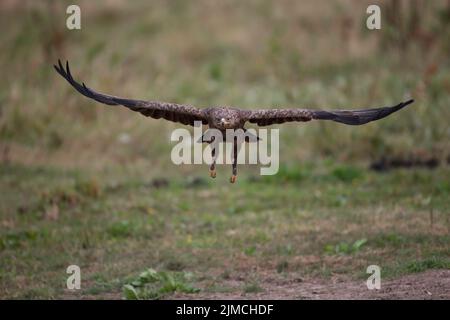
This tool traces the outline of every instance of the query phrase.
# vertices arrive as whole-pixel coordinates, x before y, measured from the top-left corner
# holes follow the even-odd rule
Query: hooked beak
[[[231,124],[231,123],[224,118],[223,117],[220,121],[222,125],[227,126]]]

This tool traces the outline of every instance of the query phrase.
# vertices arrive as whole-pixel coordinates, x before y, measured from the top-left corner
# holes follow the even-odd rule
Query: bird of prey
[[[118,97],[97,92],[85,85],[74,80],[71,74],[68,61],[64,67],[58,59],[58,66],[54,66],[57,72],[63,77],[81,94],[96,101],[109,105],[121,105],[146,116],[158,119],[162,118],[171,121],[193,126],[196,121],[200,122],[204,125],[219,130],[223,133],[228,129],[241,129],[245,131],[244,125],[248,122],[263,126],[288,122],[306,122],[312,120],[329,120],[349,125],[360,125],[383,118],[395,112],[412,103],[412,99],[393,106],[355,110],[320,110],[291,108],[277,109],[264,109],[248,110],[227,106],[218,106],[203,108],[182,104],[153,101],[138,100]],[[233,154],[231,183],[235,183],[237,176],[237,151],[236,141],[231,141],[234,145],[234,154]],[[214,179],[216,175],[215,166],[216,162],[215,147],[212,151],[213,162],[210,167],[210,176]]]

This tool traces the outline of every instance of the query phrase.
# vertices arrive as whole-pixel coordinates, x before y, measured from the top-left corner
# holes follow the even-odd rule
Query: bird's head
[[[237,110],[226,108],[221,108],[213,111],[212,116],[212,121],[215,128],[220,129],[233,129],[239,127],[240,123],[240,120],[239,111]]]

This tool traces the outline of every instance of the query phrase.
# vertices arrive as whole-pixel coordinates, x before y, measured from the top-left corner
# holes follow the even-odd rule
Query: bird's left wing
[[[121,105],[149,117],[157,119],[162,118],[171,121],[194,126],[194,121],[200,121],[204,124],[207,124],[207,119],[205,113],[199,108],[193,106],[155,101],[148,101],[122,98],[97,92],[89,88],[83,83],[81,84],[74,80],[71,74],[68,62],[66,62],[66,67],[65,69],[58,59],[58,66],[54,66],[57,72],[63,77],[79,92],[85,96],[99,102],[109,105]]]
[[[361,125],[373,121],[381,119],[395,112],[412,103],[415,100],[409,100],[394,106],[355,110],[328,110],[290,109],[272,109],[246,110],[241,111],[245,120],[258,125],[263,126],[288,122],[299,121],[304,122],[316,119],[317,120],[330,120],[350,125]]]

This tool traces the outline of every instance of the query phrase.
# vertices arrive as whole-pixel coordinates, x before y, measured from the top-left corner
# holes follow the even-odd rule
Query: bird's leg
[[[232,171],[232,175],[230,179],[230,182],[234,184],[237,178],[237,162],[238,148],[237,139],[238,138],[234,137],[233,148],[233,154]]]
[[[218,155],[218,151],[217,153],[216,148],[218,147],[218,143],[219,142],[215,141],[215,137],[212,137],[210,142],[211,150],[212,162],[210,166],[210,176],[211,178],[215,178],[216,176],[216,169],[215,171],[216,162]]]
[[[216,151],[215,144],[212,144],[212,149],[211,153],[212,157],[212,162],[210,166],[210,176],[211,178],[215,178],[216,176],[216,171],[215,169],[217,156],[216,158]]]

